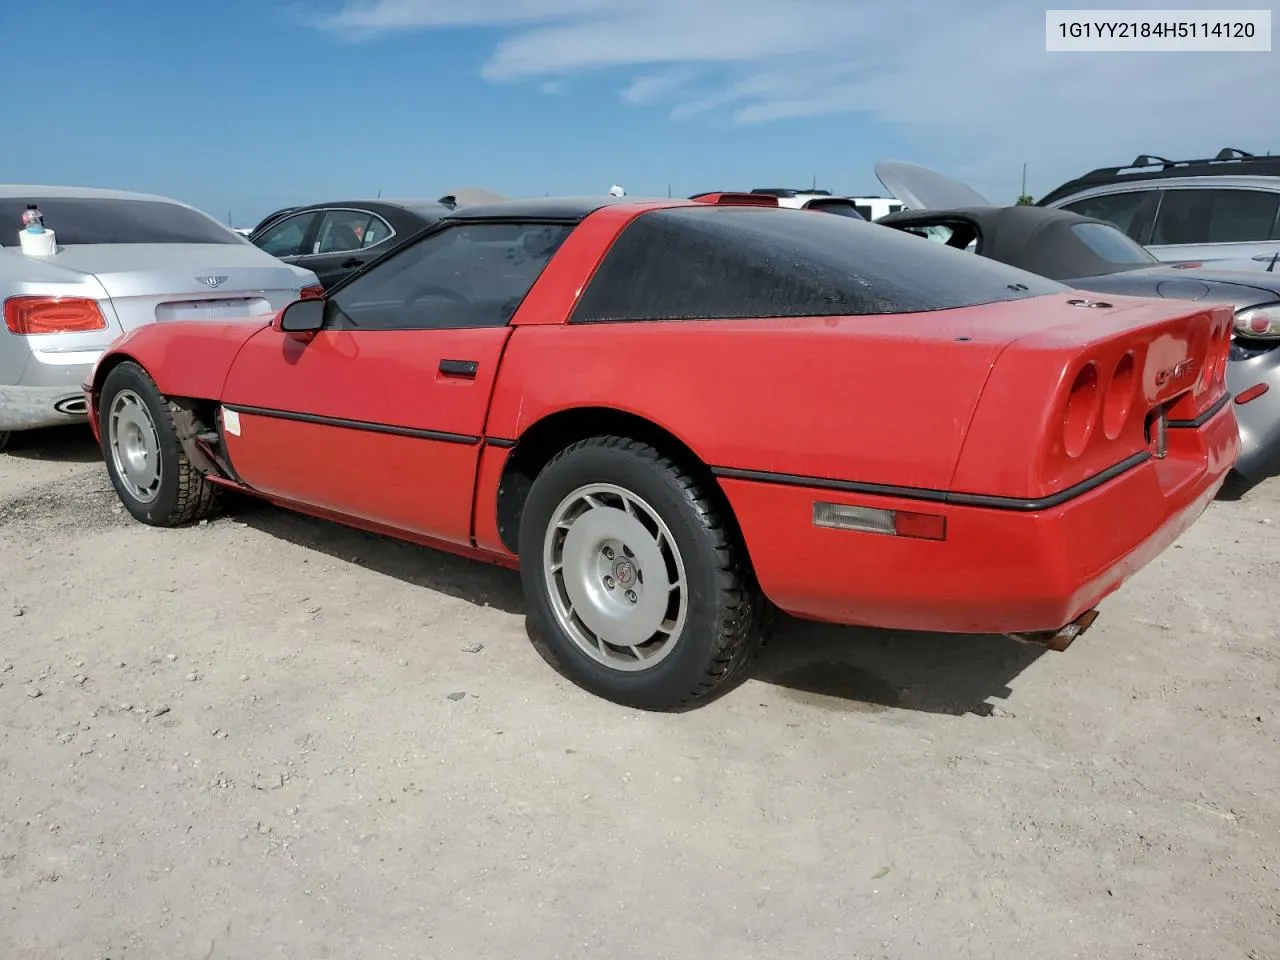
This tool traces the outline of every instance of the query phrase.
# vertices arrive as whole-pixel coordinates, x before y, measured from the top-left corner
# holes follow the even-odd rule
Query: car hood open
[[[993,205],[990,201],[964,183],[921,165],[898,160],[882,160],[875,163],[875,172],[882,185],[908,208],[914,210],[946,209]]]

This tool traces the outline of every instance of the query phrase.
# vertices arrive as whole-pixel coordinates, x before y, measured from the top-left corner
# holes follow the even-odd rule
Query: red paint
[[[511,331],[509,327],[428,331],[322,331],[304,339],[266,327],[245,344],[230,372],[220,398],[227,404],[303,413],[401,428],[470,436],[472,443],[404,436],[391,433],[241,414],[242,434],[226,436],[230,459],[247,485],[270,496],[283,497],[421,535],[458,543],[471,543],[471,501],[490,394],[502,349]],[[444,359],[476,360],[477,376],[472,380],[442,376],[437,368]]]
[[[1160,407],[1174,420],[1192,420],[1222,398],[1231,319],[1229,308],[1117,297],[1108,311],[1072,307],[1067,294],[917,315],[571,325],[566,321],[609,247],[631,219],[647,210],[690,201],[612,204],[591,215],[568,237],[506,328],[287,334],[260,323],[165,323],[138,328],[109,351],[97,374],[119,354],[146,366],[165,394],[382,425],[381,431],[241,412],[239,435],[227,435],[227,454],[252,493],[304,512],[514,567],[517,562],[499,538],[496,508],[509,448],[482,443],[485,436],[516,440],[546,416],[583,407],[627,412],[669,431],[708,466],[1016,498],[1041,498],[1079,483],[1149,447],[1143,421]],[[791,613],[847,623],[965,632],[1057,629],[1097,602],[1174,540],[1203,511],[1239,452],[1235,417],[1229,404],[1200,427],[1170,429],[1168,453],[1055,508],[1029,513],[735,479],[721,480],[767,595]],[[814,500],[898,510],[899,537],[817,527],[811,521]],[[439,362],[447,359],[479,362],[475,380],[440,375]],[[396,429],[454,436],[404,436]]]
[[[946,540],[937,542],[814,527],[809,521],[814,500],[905,510],[922,509],[916,501],[734,480],[720,482],[741,526],[763,590],[781,608],[794,614],[836,622],[905,629],[976,633],[1031,631],[1064,625],[1091,608],[1173,542],[1206,509],[1238,452],[1238,427],[1227,407],[1199,431],[1172,430],[1169,459],[1150,462],[1087,494],[1052,509],[1033,514],[969,507],[928,505],[927,510],[946,515]]]
[[[487,445],[482,452],[476,485],[474,519],[474,534],[476,547],[508,558],[514,562],[516,558],[503,543],[498,528],[496,510],[502,473],[511,449]]]
[[[715,205],[736,205],[777,207],[781,204],[775,196],[735,192],[715,192],[698,195],[692,199],[696,202]]]

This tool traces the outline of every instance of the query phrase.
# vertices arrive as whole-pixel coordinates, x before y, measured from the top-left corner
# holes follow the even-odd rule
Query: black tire
[[[170,527],[188,524],[211,515],[218,506],[221,490],[201,475],[188,460],[177,437],[168,402],[143,368],[128,360],[112,369],[103,383],[98,415],[104,458],[111,481],[123,505],[139,521],[154,526]],[[111,447],[109,418],[113,403],[120,393],[127,390],[135,393],[143,402],[156,430],[161,468],[160,482],[155,498],[147,502],[141,501],[118,473]]]
[[[723,690],[749,666],[761,643],[764,603],[738,535],[699,481],[654,447],[626,437],[600,436],[577,442],[556,455],[535,478],[520,520],[519,546],[529,634],[536,647],[563,675],[587,691],[619,704],[650,710],[674,710],[690,707]],[[682,558],[688,590],[685,623],[668,655],[649,669],[627,672],[607,666],[583,651],[558,620],[552,606],[550,581],[543,558],[545,537],[559,503],[574,490],[591,483],[612,483],[642,498],[669,529]]]
[[[0,452],[3,452],[8,447],[12,434],[8,431],[0,431]]]

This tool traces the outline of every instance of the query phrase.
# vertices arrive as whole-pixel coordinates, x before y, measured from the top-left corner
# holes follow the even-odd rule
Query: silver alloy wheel
[[[116,473],[134,500],[143,504],[150,503],[157,497],[161,486],[162,468],[158,433],[151,415],[144,401],[135,391],[121,390],[113,399],[108,414],[108,443]]]
[[[552,610],[560,626],[581,650],[600,664],[619,671],[632,672],[650,669],[668,656],[679,642],[688,611],[688,588],[683,560],[670,529],[649,504],[632,492],[614,484],[596,483],[579,487],[563,499],[553,512],[544,540],[543,564]]]

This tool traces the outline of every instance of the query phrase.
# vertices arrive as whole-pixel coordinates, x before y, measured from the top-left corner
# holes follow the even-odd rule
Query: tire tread
[[[220,505],[222,490],[203,476],[191,463],[176,436],[176,431],[172,415],[174,408],[171,402],[160,390],[145,368],[138,364],[131,362],[119,365],[116,370],[129,366],[140,379],[160,408],[159,413],[166,418],[168,431],[173,437],[176,445],[177,479],[177,493],[172,508],[162,516],[156,517],[147,511],[148,522],[161,527],[175,527],[187,525],[208,517],[215,513]],[[109,458],[110,454],[104,447],[104,454]]]
[[[698,524],[712,537],[712,548],[717,561],[719,629],[713,645],[715,656],[694,686],[679,701],[680,707],[693,707],[739,676],[751,665],[761,645],[766,613],[766,603],[748,561],[745,548],[736,532],[726,521],[721,509],[693,475],[670,457],[651,444],[622,435],[597,435],[574,442],[560,451],[544,466],[544,470],[561,460],[585,449],[610,449],[636,456],[675,482],[688,506],[694,511]]]

